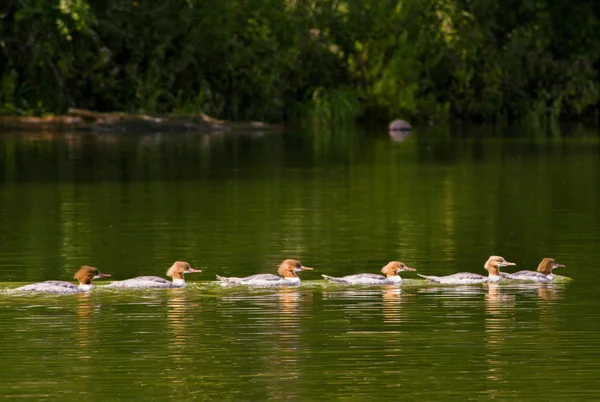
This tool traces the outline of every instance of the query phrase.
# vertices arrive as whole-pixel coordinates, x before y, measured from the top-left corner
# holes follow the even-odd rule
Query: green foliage
[[[328,91],[323,88],[318,88],[314,90],[309,101],[304,103],[300,113],[301,120],[307,121],[317,125],[325,125],[330,124],[334,126],[344,126],[349,124],[356,120],[360,114],[360,102],[354,90],[345,86],[340,88]]]
[[[397,117],[426,121],[453,118],[478,121],[551,120],[596,115],[600,99],[600,42],[599,5],[590,1],[543,0],[529,1],[457,0],[225,0],[221,1],[189,0],[14,0],[0,8],[0,114],[29,114],[64,113],[70,106],[105,111],[188,114],[203,112],[222,119],[280,121],[301,117],[312,122],[338,124],[369,115],[389,119]]]

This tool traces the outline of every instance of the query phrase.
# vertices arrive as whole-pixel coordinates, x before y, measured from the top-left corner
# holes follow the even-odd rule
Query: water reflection
[[[243,370],[239,374],[239,380],[263,384],[261,388],[263,394],[254,396],[260,399],[276,399],[297,398],[302,389],[297,380],[302,378],[301,359],[309,350],[303,338],[305,317],[309,322],[312,318],[308,312],[312,303],[312,293],[304,291],[300,288],[281,287],[277,289],[262,289],[228,288],[219,296],[217,303],[220,314],[218,320],[223,332],[224,342],[229,344],[227,353],[222,364],[232,363],[237,366],[239,357],[247,359]],[[248,394],[245,398],[253,399]],[[232,357],[231,351],[235,351]]]
[[[340,277],[360,268],[355,261],[379,261],[402,251],[424,272],[435,267],[440,275],[480,268],[479,257],[497,249],[525,261],[536,260],[541,248],[558,250],[583,268],[570,270],[578,292],[567,293],[566,285],[505,284],[459,287],[434,286],[409,279],[399,287],[347,288],[307,283],[319,276],[306,274],[301,287],[263,290],[231,289],[193,283],[184,290],[149,292],[118,292],[96,288],[91,295],[0,296],[1,355],[0,386],[9,397],[65,395],[65,399],[87,399],[99,394],[113,399],[322,400],[389,399],[392,394],[432,401],[445,395],[458,400],[486,396],[501,399],[598,399],[600,391],[593,386],[600,364],[593,351],[599,349],[597,294],[593,273],[593,252],[599,240],[599,141],[487,139],[484,130],[475,138],[418,133],[394,147],[390,137],[349,136],[269,135],[262,138],[189,135],[55,135],[30,141],[18,136],[0,136],[0,226],[5,228],[0,245],[0,276],[7,281],[32,281],[66,276],[61,267],[83,259],[125,277],[150,274],[175,255],[203,261],[210,267],[245,277],[289,251]]]
[[[91,346],[96,340],[93,335],[94,327],[94,318],[96,310],[100,310],[100,305],[93,302],[90,291],[85,293],[80,293],[75,295],[76,301],[76,315],[77,319],[75,327],[77,348],[76,346],[75,351],[79,359],[91,359],[93,351],[96,349]]]
[[[276,329],[266,341],[271,346],[265,345],[266,349],[270,347],[273,351],[272,356],[265,356],[268,363],[269,377],[277,379],[274,384],[267,382],[267,394],[269,399],[279,400],[287,398],[297,398],[299,390],[284,384],[289,384],[288,379],[298,379],[301,375],[299,360],[303,347],[301,336],[302,332],[300,302],[302,298],[303,305],[309,304],[308,294],[302,294],[299,289],[282,287],[276,292],[278,313]]]
[[[540,311],[539,320],[540,330],[546,332],[553,331],[560,327],[559,321],[557,323],[556,304],[557,302],[562,299],[562,294],[557,285],[550,283],[537,284],[537,295],[540,301],[539,306]]]
[[[387,285],[381,287],[382,297],[382,310],[384,319],[384,323],[391,325],[397,324],[403,321],[403,316],[401,308],[403,303],[407,297],[399,286]]]
[[[111,178],[121,181],[173,178],[199,178],[211,173],[222,174],[215,169],[231,170],[233,156],[239,153],[239,148],[262,148],[277,140],[277,136],[259,132],[252,132],[245,135],[228,135],[222,132],[209,134],[195,133],[170,134],[158,133],[125,134],[116,132],[97,133],[69,132],[23,133],[3,133],[0,143],[0,181],[14,182],[33,181],[59,181],[66,180],[99,181]],[[243,159],[254,158],[256,152],[250,152],[240,155]],[[35,166],[30,163],[18,163],[35,159]],[[176,166],[186,166],[181,171]]]
[[[550,283],[543,283],[538,285],[537,290],[537,294],[540,299],[544,301],[554,301],[559,300],[563,297],[560,291],[554,284]]]
[[[185,289],[169,289],[167,293],[167,317],[166,317],[168,332],[166,343],[169,358],[167,364],[170,368],[169,373],[165,375],[173,388],[172,392],[180,397],[185,396],[185,384],[193,378],[190,377],[196,374],[195,370],[190,370],[189,365],[191,360],[189,356],[189,350],[196,342],[200,334],[196,334],[192,327],[194,314],[192,314],[192,310],[197,314],[200,304],[196,302],[189,302]]]
[[[176,362],[185,356],[185,348],[192,338],[191,331],[187,328],[187,324],[193,317],[187,310],[199,307],[196,302],[193,306],[189,306],[184,289],[169,289],[167,296],[167,322],[170,334],[169,342],[167,344],[170,354]]]
[[[402,142],[406,140],[410,135],[412,131],[410,131],[409,131],[389,130],[389,135],[392,141],[397,142]]]
[[[433,285],[429,285],[419,289],[419,293],[428,294],[436,294],[442,297],[457,298],[470,298],[474,295],[480,295],[482,292],[482,288],[477,285],[451,285],[441,286]]]
[[[504,371],[510,362],[505,360],[502,352],[503,346],[506,341],[506,334],[513,330],[514,320],[515,295],[503,293],[501,286],[495,282],[486,284],[487,292],[485,295],[485,325],[488,372],[486,378],[491,381],[486,392],[487,396],[492,398],[507,397],[495,382],[500,382],[505,381],[505,376]]]
[[[298,289],[294,288],[282,287],[277,292],[279,312],[279,319],[286,323],[290,320],[295,323],[298,318],[298,312],[299,302],[301,295]]]
[[[397,324],[403,320],[402,305],[411,294],[405,293],[400,286],[392,285],[386,285],[384,286],[376,286],[359,289],[355,288],[341,290],[324,288],[322,295],[324,300],[339,300],[345,303],[341,306],[346,313],[351,315],[358,314],[372,310],[377,311],[381,311],[383,315],[383,321],[387,324]],[[381,297],[381,303],[375,301]]]
[[[512,365],[514,359],[506,352],[507,348],[526,351],[536,349],[541,337],[551,339],[560,324],[557,320],[555,303],[562,297],[554,284],[512,283],[504,286],[497,284],[488,284],[485,300],[485,310],[486,356],[488,367],[487,379],[491,381],[486,392],[488,397],[499,398],[509,397],[512,393],[506,390],[505,385],[514,369]],[[520,306],[521,314],[528,313],[539,316],[533,320],[538,323],[538,328],[525,328],[524,319],[517,320],[517,310]],[[543,347],[538,353],[547,354],[547,349]],[[514,336],[520,333],[520,339]]]

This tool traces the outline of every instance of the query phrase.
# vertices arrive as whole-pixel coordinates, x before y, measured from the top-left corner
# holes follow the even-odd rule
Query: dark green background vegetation
[[[105,111],[189,114],[203,112],[223,119],[281,121],[304,116],[334,122],[366,117],[385,119],[398,116],[416,120],[443,120],[449,118],[477,121],[489,120],[502,121],[532,117],[539,119],[572,119],[597,115],[599,101],[600,29],[598,22],[600,2],[575,0],[413,0],[397,1],[375,0],[47,0],[4,0],[0,6],[0,114],[19,115],[61,114],[71,107]]]

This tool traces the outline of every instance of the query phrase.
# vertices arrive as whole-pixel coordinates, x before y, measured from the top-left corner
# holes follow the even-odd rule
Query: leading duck
[[[181,261],[176,261],[169,269],[166,273],[166,275],[172,278],[172,282],[163,278],[156,276],[142,276],[120,281],[113,282],[106,286],[112,288],[125,288],[146,289],[169,288],[181,288],[187,286],[183,274],[192,273],[198,273],[203,271],[201,270],[192,268],[189,263]]]
[[[70,282],[65,281],[51,280],[27,285],[14,289],[14,291],[32,292],[41,293],[68,294],[72,294],[86,292],[92,290],[92,280],[112,276],[109,274],[100,273],[98,269],[90,266],[83,266],[75,273],[74,278],[79,281],[79,285],[76,285]]]
[[[312,268],[304,267],[299,261],[291,259],[285,259],[280,265],[278,269],[279,276],[271,274],[258,274],[242,278],[232,277],[224,277],[216,275],[223,285],[244,285],[264,287],[273,286],[296,286],[300,285],[300,279],[297,275],[296,272],[307,270],[312,270]]]
[[[543,259],[538,266],[537,271],[522,270],[512,274],[506,273],[501,273],[502,277],[507,279],[523,281],[527,281],[539,283],[546,283],[551,282],[554,278],[553,270],[560,267],[564,267],[564,265],[557,263],[554,258],[543,258]]]
[[[381,272],[387,276],[383,276],[378,274],[365,273],[350,275],[342,277],[333,277],[326,275],[322,275],[325,280],[335,283],[347,285],[394,285],[402,283],[402,279],[398,274],[405,271],[416,271],[416,270],[405,265],[404,263],[396,261],[391,261],[381,269]]]
[[[515,263],[507,262],[502,256],[491,256],[484,265],[484,267],[488,272],[488,277],[482,275],[471,273],[463,272],[441,277],[435,276],[427,276],[419,274],[418,275],[434,283],[447,284],[459,284],[463,285],[484,283],[489,282],[497,282],[501,280],[500,271],[499,267],[512,266],[516,265]]]

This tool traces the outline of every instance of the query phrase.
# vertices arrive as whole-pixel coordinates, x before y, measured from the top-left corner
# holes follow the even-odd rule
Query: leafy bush
[[[409,0],[226,0],[216,1],[194,0],[11,0],[0,7],[0,114],[63,114],[70,106],[105,111],[188,114],[203,112],[223,119],[279,121],[302,117],[316,122],[344,122],[370,115],[388,119],[400,116],[415,120],[442,120],[450,118],[479,121],[488,120],[577,118],[596,113],[599,101],[600,32],[598,18],[600,3],[578,0],[495,1]]]

